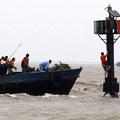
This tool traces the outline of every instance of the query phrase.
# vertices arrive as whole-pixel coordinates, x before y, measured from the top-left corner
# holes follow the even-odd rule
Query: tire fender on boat
[[[63,82],[63,78],[61,73],[52,73],[54,72],[50,73],[53,74],[51,76],[51,80],[52,84],[56,86],[60,86]]]

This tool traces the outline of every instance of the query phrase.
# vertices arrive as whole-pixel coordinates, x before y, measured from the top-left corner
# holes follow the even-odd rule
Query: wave
[[[56,97],[57,97],[61,95],[55,95],[47,93],[41,97],[43,97],[43,98]]]
[[[78,92],[79,93],[80,92],[84,93],[86,91],[90,89],[86,87],[81,87],[79,88],[74,88],[73,87],[72,92],[77,93]]]
[[[104,83],[95,83],[95,81],[76,81],[76,85],[77,84],[89,85],[96,86],[101,86],[102,88],[103,84]]]
[[[3,95],[5,96],[15,98],[19,97],[15,94],[11,94],[7,93]]]
[[[0,96],[9,97],[14,98],[18,98],[22,97],[22,98],[26,96],[29,97],[27,96],[31,96],[30,95],[26,93],[22,93],[16,94],[4,93],[6,94],[0,94]]]
[[[74,99],[78,97],[74,95],[69,95],[69,97]]]

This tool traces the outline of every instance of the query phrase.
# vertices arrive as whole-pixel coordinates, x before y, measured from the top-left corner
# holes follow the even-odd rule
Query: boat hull
[[[32,95],[44,95],[46,93],[54,94],[58,94],[62,95],[63,94],[68,95],[70,92],[76,80],[79,76],[80,72],[81,72],[82,68],[77,68],[79,69],[73,69],[60,71],[48,72],[26,73],[15,73],[14,75],[5,77],[0,77],[0,94],[8,93],[12,94],[15,93],[26,93]]]

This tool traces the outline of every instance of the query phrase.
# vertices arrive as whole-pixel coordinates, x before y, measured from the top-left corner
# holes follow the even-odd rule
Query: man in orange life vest
[[[102,65],[105,71],[105,77],[106,79],[106,75],[109,74],[108,72],[111,67],[112,66],[109,66],[106,60],[107,55],[108,57],[108,51],[105,56],[103,51],[102,53],[101,51],[101,57],[100,57]]]
[[[22,72],[29,72],[29,64],[28,66],[29,62],[29,54],[26,54],[26,55],[23,59],[21,63]]]
[[[8,74],[11,75],[13,74],[12,68],[14,68],[16,70],[17,69],[14,65],[15,58],[13,57],[11,61],[9,61],[7,66],[8,68]]]

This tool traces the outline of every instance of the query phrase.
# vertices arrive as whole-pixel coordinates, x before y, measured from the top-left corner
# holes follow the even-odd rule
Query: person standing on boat
[[[5,56],[4,59],[5,63],[4,70],[4,74],[8,73],[7,72],[7,67],[9,60],[8,61],[8,56]]]
[[[3,76],[4,76],[4,71],[5,63],[3,55],[0,60],[0,75]]]
[[[27,53],[25,57],[23,59],[21,63],[22,72],[28,72],[29,70],[29,54]]]
[[[12,68],[14,68],[16,70],[18,69],[14,66],[15,58],[13,57],[11,61],[10,60],[7,66],[8,70],[8,74],[11,75],[13,74]]]
[[[107,76],[109,69],[111,68],[110,64],[109,66],[106,60],[107,55],[108,57],[108,51],[105,56],[103,51],[102,53],[101,51],[101,57],[100,57],[102,65],[103,69],[104,67],[105,73],[105,77],[106,79],[106,74]]]
[[[52,60],[48,60],[50,61],[47,61],[40,63],[39,68],[40,66],[40,72],[43,72],[44,67],[46,72],[47,71],[49,67],[49,64],[53,63],[52,62]]]

